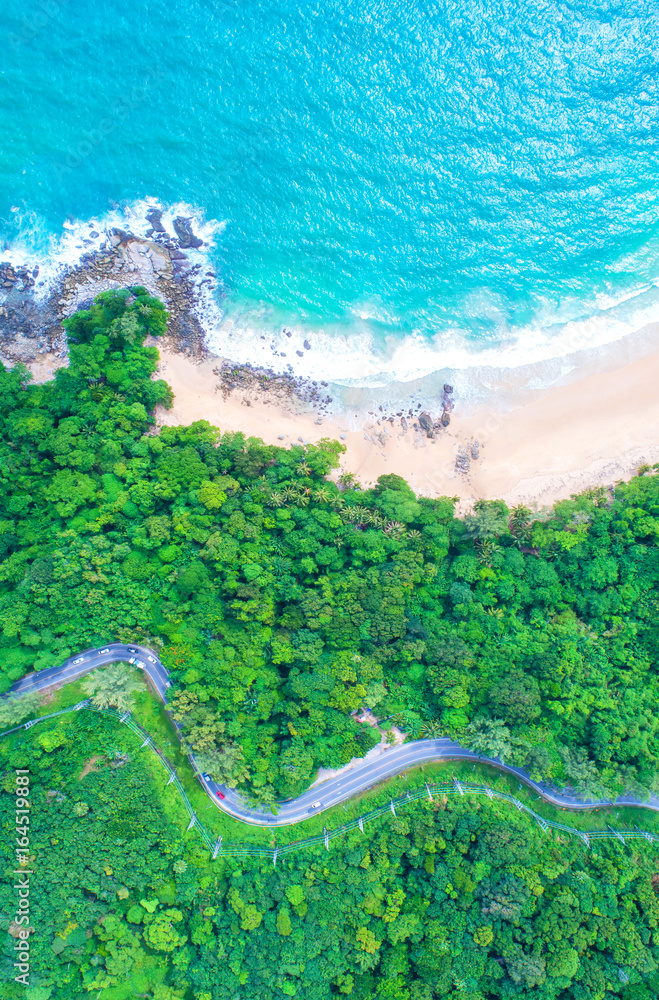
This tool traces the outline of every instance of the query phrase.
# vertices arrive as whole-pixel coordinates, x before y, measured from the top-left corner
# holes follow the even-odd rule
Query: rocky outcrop
[[[162,211],[154,208],[147,212],[146,217],[147,221],[151,224],[152,228],[155,233],[160,233],[165,234],[167,231],[162,222]]]
[[[240,364],[224,361],[221,366],[212,370],[219,378],[218,386],[225,398],[235,392],[241,394],[246,401],[258,394],[273,402],[284,404],[294,399],[304,402],[313,407],[320,416],[327,414],[334,399],[322,390],[329,388],[327,383],[296,376],[290,372],[279,373],[271,369],[245,364]]]
[[[161,226],[155,239],[136,237],[121,229],[112,229],[102,249],[84,255],[78,264],[70,268],[55,282],[49,295],[37,298],[34,291],[39,269],[0,263],[0,354],[6,361],[32,362],[42,353],[65,357],[67,348],[61,320],[81,308],[88,308],[96,295],[110,289],[142,285],[166,304],[169,314],[168,331],[170,346],[184,353],[198,355],[205,353],[204,333],[195,311],[200,292],[197,280],[201,265],[192,265],[187,256]],[[159,221],[159,213],[154,209],[151,225]],[[215,275],[207,271],[204,282],[209,283]]]
[[[177,217],[173,223],[174,228],[179,241],[179,245],[183,249],[198,248],[203,246],[203,241],[193,233],[190,218]]]

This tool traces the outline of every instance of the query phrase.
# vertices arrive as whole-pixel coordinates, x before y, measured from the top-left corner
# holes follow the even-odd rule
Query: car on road
[[[139,651],[135,648],[128,647],[127,650],[130,653],[134,654],[138,652]]]
[[[217,798],[222,800],[226,798],[225,794],[221,793],[220,791],[216,791],[215,794]]]
[[[109,648],[104,648],[97,651],[98,654],[105,654],[110,652]]]
[[[81,663],[84,662],[84,657],[80,657],[74,660],[73,661],[73,665],[76,665]]]
[[[156,661],[156,659],[155,658],[151,656],[147,656],[147,660],[150,662],[155,663]]]
[[[316,801],[318,802],[313,803],[309,809],[308,810],[309,814],[310,813],[321,807],[322,803],[321,801]]]
[[[131,658],[130,658],[128,662],[133,665],[137,667],[139,669],[144,669],[144,662],[133,657]]]

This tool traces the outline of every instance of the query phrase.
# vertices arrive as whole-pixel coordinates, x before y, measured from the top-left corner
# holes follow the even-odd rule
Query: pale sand
[[[361,430],[348,429],[348,418],[327,418],[317,425],[313,413],[288,411],[259,397],[247,405],[235,393],[224,400],[212,371],[219,359],[196,362],[161,348],[160,376],[166,379],[176,395],[173,410],[158,412],[158,423],[174,425],[205,419],[223,431],[240,431],[278,445],[345,436],[346,451],[341,460],[341,469],[355,473],[362,486],[373,484],[381,474],[395,473],[405,478],[419,495],[458,497],[462,500],[502,498],[512,504],[524,501],[547,504],[593,485],[610,484],[632,476],[640,464],[659,462],[659,352],[614,370],[589,375],[570,384],[539,391],[525,404],[504,415],[486,411],[461,417],[459,398],[449,428],[432,441],[411,429],[403,434],[398,419],[394,425],[368,417]],[[458,448],[475,439],[481,443],[481,456],[466,477],[454,471]],[[384,434],[384,442],[373,439],[374,434]]]

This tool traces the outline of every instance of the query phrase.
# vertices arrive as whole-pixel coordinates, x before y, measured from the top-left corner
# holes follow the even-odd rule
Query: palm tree
[[[521,546],[530,539],[531,531],[531,519],[532,513],[530,509],[522,503],[512,508],[510,520],[509,524],[511,532],[514,536],[516,545]]]
[[[443,734],[443,728],[439,720],[430,720],[423,723],[420,730],[421,735],[425,738],[435,739],[440,738]]]
[[[133,694],[142,689],[142,686],[131,670],[124,665],[117,663],[109,666],[102,670],[94,670],[83,682],[83,688],[86,694],[90,695],[94,706],[101,709],[116,707],[120,712],[130,711],[133,706]]]
[[[312,470],[307,464],[305,460],[303,462],[296,466],[296,471],[300,474],[306,476],[311,475]]]
[[[353,489],[359,489],[360,487],[357,481],[355,474],[350,472],[345,471],[341,473],[338,479],[340,485],[345,488],[350,487]]]
[[[476,550],[479,563],[491,568],[495,555],[501,551],[501,547],[490,537],[485,539],[477,539],[474,544]]]
[[[0,728],[9,727],[17,724],[27,717],[35,714],[40,706],[40,696],[38,692],[31,692],[20,696],[10,695],[0,700]]]
[[[283,506],[285,502],[283,496],[281,492],[273,491],[270,496],[267,502],[269,506],[275,508]]]
[[[313,494],[313,499],[318,502],[325,502],[329,501],[331,495],[329,490],[327,487],[321,486],[316,489]]]
[[[286,500],[295,500],[297,496],[297,492],[294,487],[290,486],[286,486],[281,492],[281,496]]]

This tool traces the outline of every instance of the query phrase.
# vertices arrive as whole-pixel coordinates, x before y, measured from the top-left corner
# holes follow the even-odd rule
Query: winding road
[[[645,800],[625,795],[614,800],[583,800],[555,790],[545,783],[536,782],[522,769],[507,765],[500,760],[482,757],[447,738],[414,741],[386,750],[382,756],[372,760],[368,760],[309,789],[297,798],[277,803],[277,815],[256,810],[235,791],[203,775],[197,777],[214,804],[221,810],[239,820],[253,825],[275,827],[292,825],[303,821],[354,796],[387,778],[429,761],[458,759],[487,764],[516,777],[546,801],[560,808],[575,810],[628,806],[644,808],[659,812],[659,798],[653,796]],[[136,644],[109,643],[97,649],[88,649],[68,659],[61,665],[25,676],[11,687],[8,694],[16,696],[42,690],[75,680],[97,667],[120,661],[132,663],[146,674],[159,698],[166,704],[166,693],[170,683],[168,673],[155,651]]]

